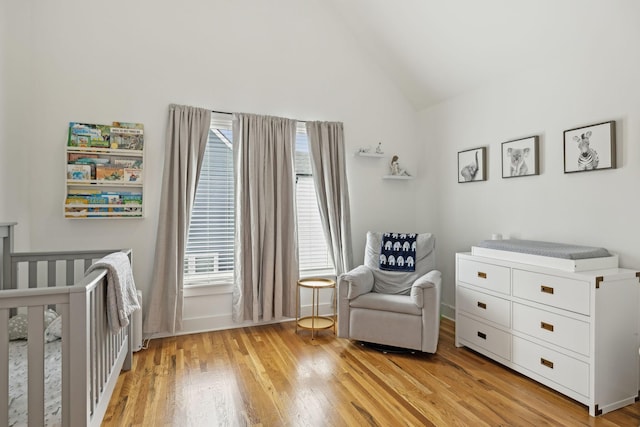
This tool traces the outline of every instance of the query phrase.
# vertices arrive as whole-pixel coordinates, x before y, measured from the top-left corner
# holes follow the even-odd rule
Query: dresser
[[[635,403],[639,395],[639,320],[640,274],[635,270],[612,268],[574,272],[497,258],[477,256],[470,253],[457,253],[456,258],[456,347],[466,346],[587,406],[592,417]]]

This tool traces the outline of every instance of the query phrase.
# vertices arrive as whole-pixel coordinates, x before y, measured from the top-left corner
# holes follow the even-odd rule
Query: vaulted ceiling
[[[415,108],[419,110],[478,87],[520,72],[530,67],[551,66],[556,62],[561,63],[569,55],[573,58],[584,58],[585,63],[575,63],[576,69],[588,65],[588,55],[594,56],[594,47],[618,42],[626,25],[638,26],[640,18],[640,1],[636,0],[324,0],[361,45],[395,82]]]

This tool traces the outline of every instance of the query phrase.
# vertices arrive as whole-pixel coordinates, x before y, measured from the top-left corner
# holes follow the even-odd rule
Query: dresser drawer
[[[486,350],[496,355],[505,359],[510,359],[511,336],[508,333],[469,318],[463,315],[459,315],[456,324],[456,333],[460,338]]]
[[[548,342],[587,356],[590,354],[589,323],[559,315],[517,303],[513,303],[513,329],[520,332],[527,334]]]
[[[511,309],[510,301],[500,298],[482,293],[462,286],[457,287],[456,305],[457,309],[498,324],[506,327],[510,327]]]
[[[583,362],[542,346],[537,345],[529,341],[513,336],[513,362],[554,382],[585,396],[589,397],[589,365]]]
[[[590,315],[590,295],[589,282],[515,269],[513,269],[513,295],[517,297],[586,315]]]
[[[510,294],[510,268],[463,259],[460,259],[458,263],[458,279],[463,282],[505,294]]]

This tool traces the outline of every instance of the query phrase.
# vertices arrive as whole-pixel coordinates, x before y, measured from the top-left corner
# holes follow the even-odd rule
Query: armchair
[[[431,234],[420,234],[416,235],[415,271],[387,271],[380,268],[383,233],[377,232],[367,232],[364,264],[338,277],[338,337],[432,353],[436,352],[439,334],[440,316],[441,273],[435,269],[435,237]]]

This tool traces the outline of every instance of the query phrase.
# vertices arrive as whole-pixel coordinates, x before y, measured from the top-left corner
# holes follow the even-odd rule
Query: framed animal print
[[[539,155],[538,146],[539,136],[529,137],[502,143],[502,178],[509,178],[535,175],[539,175]]]
[[[611,169],[616,167],[615,126],[615,120],[602,123],[572,129],[564,131],[564,172],[567,173],[591,171],[605,169]]]
[[[462,183],[478,181],[484,181],[487,179],[486,166],[486,147],[481,147],[458,152],[458,183]]]

